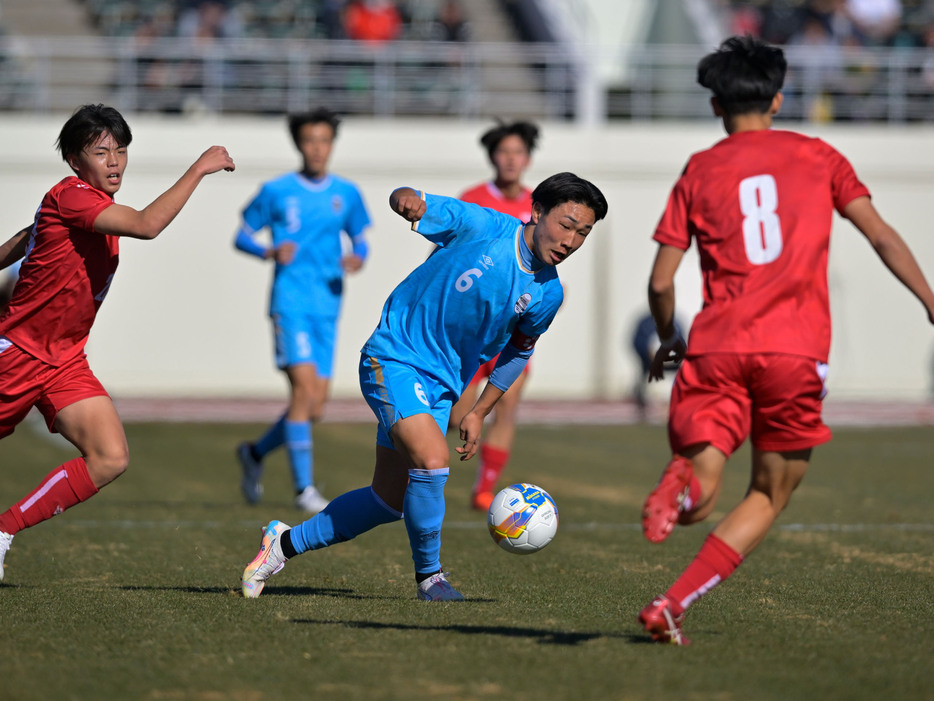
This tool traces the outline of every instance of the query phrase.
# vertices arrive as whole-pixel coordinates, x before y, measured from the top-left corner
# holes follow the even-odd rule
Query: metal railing
[[[443,116],[460,118],[521,117],[597,122],[607,119],[690,119],[710,116],[706,91],[695,84],[695,65],[707,49],[695,46],[642,46],[622,50],[603,47],[580,47],[572,53],[558,45],[418,42],[398,42],[374,47],[349,41],[248,39],[220,41],[201,47],[180,39],[163,39],[145,45],[131,38],[83,39],[0,37],[0,109],[38,112],[69,111],[77,104],[100,100],[130,111],[246,113],[282,114],[324,103],[342,113],[380,116]],[[784,118],[808,120],[934,121],[934,50],[898,49],[807,50],[803,47],[787,47],[788,73]],[[615,86],[601,83],[598,66],[608,61],[624,66],[624,78]]]

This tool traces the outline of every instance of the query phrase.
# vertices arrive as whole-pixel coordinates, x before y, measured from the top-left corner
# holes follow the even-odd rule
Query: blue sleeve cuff
[[[368,255],[369,248],[367,241],[363,235],[359,235],[351,239],[352,243],[352,253],[365,261]]]
[[[523,372],[534,350],[533,348],[523,349],[518,348],[511,343],[507,343],[501,352],[494,368],[489,377],[489,382],[495,387],[505,392]]]
[[[246,227],[242,227],[237,234],[234,244],[237,249],[251,255],[264,259],[267,251],[267,247],[256,241]]]

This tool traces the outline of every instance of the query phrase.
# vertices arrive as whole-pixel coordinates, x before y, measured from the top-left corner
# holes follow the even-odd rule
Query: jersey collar
[[[518,227],[516,235],[516,255],[518,264],[523,271],[532,274],[543,268],[544,264],[536,258],[525,241],[523,233],[525,225],[523,224]]]

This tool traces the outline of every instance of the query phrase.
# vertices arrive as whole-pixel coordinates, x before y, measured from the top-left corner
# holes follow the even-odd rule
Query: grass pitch
[[[652,644],[633,620],[644,604],[668,586],[695,553],[713,522],[678,531],[661,547],[643,541],[638,525],[640,507],[668,457],[663,427],[521,427],[507,479],[539,483],[557,499],[562,523],[554,542],[535,556],[512,556],[493,545],[480,515],[466,507],[476,462],[454,465],[448,487],[442,561],[468,602],[444,604],[416,602],[406,535],[402,523],[384,526],[346,544],[294,558],[255,601],[239,597],[239,574],[258,548],[260,529],[271,517],[296,523],[284,456],[269,459],[264,503],[250,508],[240,501],[234,446],[259,431],[259,426],[138,424],[127,426],[133,464],[127,474],[92,500],[15,537],[0,592],[0,697],[14,701],[58,699],[257,701],[268,699],[717,699],[933,699],[934,687],[934,524],[930,507],[934,434],[930,429],[839,429],[833,442],[816,450],[809,474],[773,533],[733,577],[691,608],[684,628],[694,644],[684,649]],[[316,471],[326,496],[368,484],[373,464],[374,428],[366,425],[323,424],[315,430]],[[41,439],[25,426],[0,444],[0,509],[19,498],[72,453]],[[720,505],[733,505],[746,489],[749,455],[745,448],[730,463]]]

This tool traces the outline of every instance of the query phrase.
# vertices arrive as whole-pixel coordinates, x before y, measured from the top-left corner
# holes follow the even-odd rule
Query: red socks
[[[89,476],[84,458],[76,458],[61,465],[47,475],[40,485],[22,500],[0,515],[0,531],[13,535],[19,531],[44,521],[89,498],[99,491]]]
[[[743,556],[734,550],[717,536],[709,534],[701,549],[679,578],[665,594],[675,608],[673,615],[679,615],[695,601],[730,576],[743,561]]]
[[[510,456],[510,451],[482,444],[480,448],[480,462],[476,482],[474,486],[474,493],[491,492],[508,461]]]

